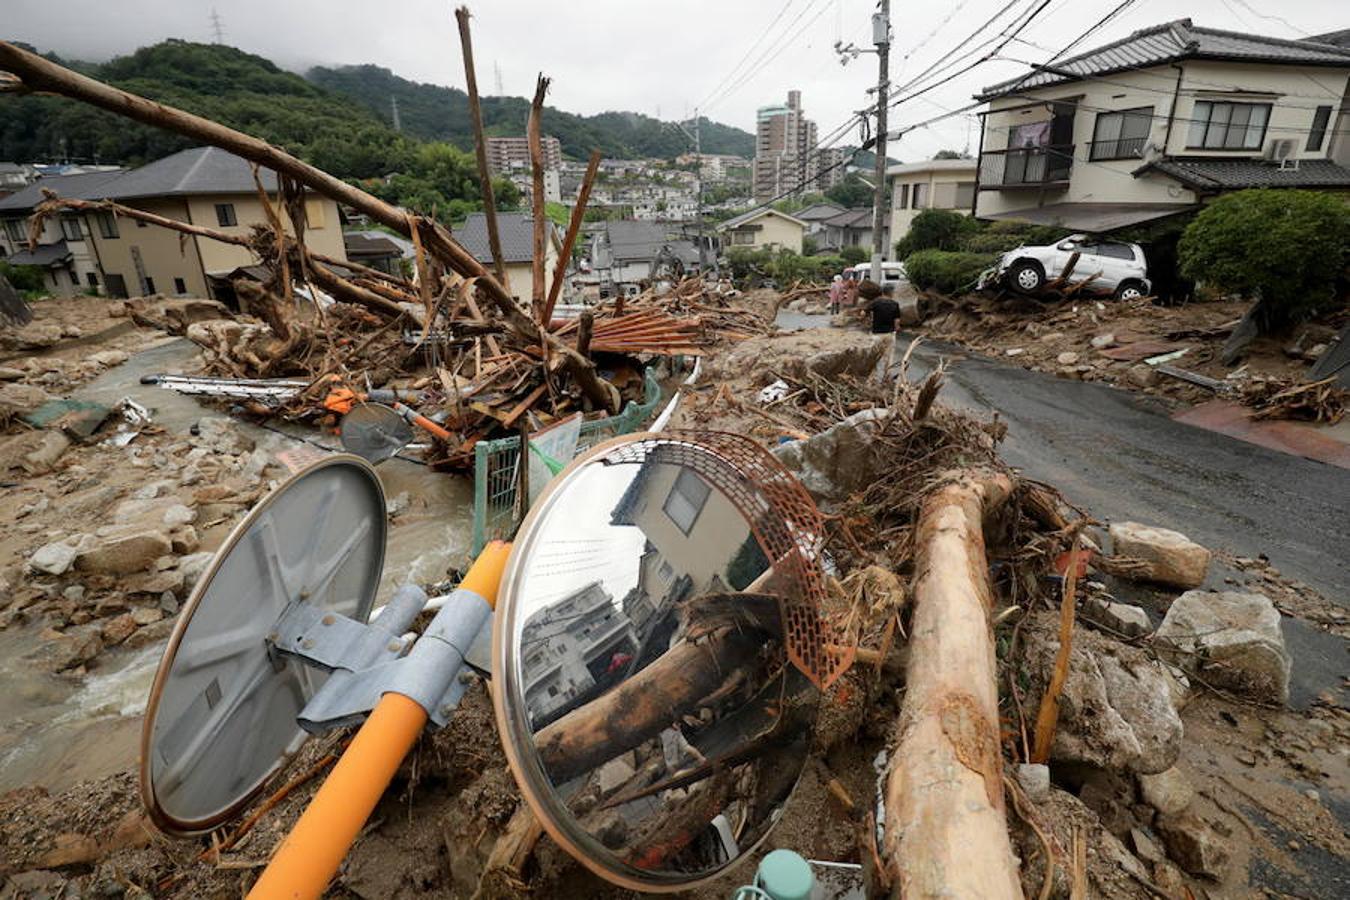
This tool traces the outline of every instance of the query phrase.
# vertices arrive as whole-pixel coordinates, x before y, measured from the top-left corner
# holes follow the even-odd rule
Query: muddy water
[[[162,643],[136,650],[112,649],[98,656],[96,668],[83,681],[38,671],[23,661],[37,639],[33,630],[13,629],[0,633],[0,735],[0,792],[24,785],[40,785],[54,792],[137,765],[140,723],[151,681],[163,650]],[[395,458],[377,468],[388,501],[407,494],[402,510],[391,523],[377,605],[382,604],[399,584],[441,581],[451,567],[464,566],[471,540],[472,484],[468,478],[438,474],[413,461]],[[75,392],[72,397],[113,405],[126,396],[151,409],[155,423],[175,435],[186,435],[199,418],[224,414],[187,396],[139,382],[142,375],[196,370],[198,353],[190,341],[171,340],[140,353]],[[335,437],[301,425],[286,425],[278,432],[239,421],[239,429],[270,454],[297,447],[305,440],[336,451],[341,449]]]

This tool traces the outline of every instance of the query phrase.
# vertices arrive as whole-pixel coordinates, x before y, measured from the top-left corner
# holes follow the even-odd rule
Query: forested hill
[[[457,89],[409,81],[378,65],[334,67],[315,67],[306,74],[310,81],[360,104],[391,125],[393,100],[397,99],[401,128],[405,133],[425,139],[448,141],[468,150],[473,146],[466,92]],[[632,112],[608,112],[592,116],[576,115],[545,106],[542,124],[543,133],[557,137],[566,156],[584,160],[592,149],[599,148],[607,158],[649,157],[671,159],[692,149],[686,137],[674,125]],[[522,97],[490,96],[481,98],[485,127],[489,135],[523,136],[530,102]],[[706,120],[702,120],[702,145],[705,152],[754,156],[754,135],[744,131]]]

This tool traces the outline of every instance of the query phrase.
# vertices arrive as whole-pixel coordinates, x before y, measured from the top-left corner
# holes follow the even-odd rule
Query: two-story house
[[[47,220],[36,248],[24,245],[33,211],[48,190],[65,199],[107,200],[167,218],[236,235],[249,235],[252,225],[269,221],[249,162],[216,146],[181,151],[130,171],[48,176],[0,201],[0,243],[11,263],[43,266],[50,291],[61,296],[91,289],[116,297],[162,294],[211,296],[230,291],[229,276],[239,268],[257,264],[258,257],[247,248],[151,225],[110,211],[66,212]],[[305,199],[306,243],[312,250],[339,259],[346,259],[341,223],[335,201],[312,193]],[[276,174],[263,168],[259,175],[268,203],[278,206]]]
[[[1219,193],[1253,187],[1277,187],[1350,190],[1350,48],[1319,39],[1287,40],[1199,27],[1184,19],[1137,31],[1126,38],[989,87],[976,97],[989,105],[982,113],[981,148],[974,211],[978,218],[1021,220],[1101,233],[1194,208]]]

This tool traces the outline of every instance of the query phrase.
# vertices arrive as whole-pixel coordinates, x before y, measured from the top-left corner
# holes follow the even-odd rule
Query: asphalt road
[[[1204,545],[1251,557],[1265,553],[1284,574],[1300,579],[1342,605],[1350,605],[1350,470],[1259,447],[1221,434],[1173,421],[1150,399],[1102,384],[1062,379],[966,353],[959,348],[921,343],[912,362],[917,378],[944,356],[950,360],[941,400],[986,414],[993,410],[1009,425],[1003,448],[1004,459],[1031,477],[1056,485],[1070,499],[1104,521],[1134,520],[1178,530]]]

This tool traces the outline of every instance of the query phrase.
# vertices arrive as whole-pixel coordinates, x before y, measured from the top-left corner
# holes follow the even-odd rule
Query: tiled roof
[[[1289,40],[1193,26],[1189,19],[1182,19],[1134,32],[1127,37],[1023,76],[986,87],[976,98],[984,101],[1008,93],[1122,71],[1149,67],[1187,58],[1309,65],[1338,65],[1350,68],[1350,49],[1314,40]]]
[[[828,219],[845,211],[843,207],[830,203],[817,203],[800,210],[794,214],[797,218],[808,222]]]
[[[250,163],[242,158],[217,147],[201,147],[184,150],[132,170],[102,189],[101,198],[122,199],[220,193],[253,193],[257,190]],[[277,191],[277,176],[270,169],[261,168],[260,175],[263,186],[270,193]]]
[[[794,216],[771,209],[763,208],[752,210],[722,222],[717,227],[718,232],[736,228],[749,223],[764,215],[777,215],[803,227],[806,223]]]
[[[51,266],[68,259],[71,255],[64,240],[49,244],[40,245],[33,250],[22,250],[11,255],[6,261],[12,264],[18,265]]]
[[[1153,171],[1169,176],[1187,186],[1200,191],[1229,190],[1258,187],[1309,188],[1339,187],[1350,188],[1350,170],[1326,159],[1300,159],[1297,168],[1282,168],[1278,165],[1257,159],[1230,159],[1165,157],[1137,169],[1135,174]]]
[[[529,262],[533,261],[533,218],[523,213],[511,212],[497,212],[498,231],[505,264]],[[469,215],[463,225],[453,231],[454,238],[480,262],[485,264],[493,262],[488,240],[485,213],[477,212]],[[554,229],[550,221],[549,228]]]
[[[822,223],[829,227],[852,228],[870,228],[872,224],[873,211],[869,209],[850,209],[826,220]]]
[[[43,200],[42,190],[51,190],[64,199],[97,199],[101,197],[99,190],[105,184],[123,175],[122,171],[67,175],[44,176],[26,187],[0,200],[0,212],[26,213]]]

